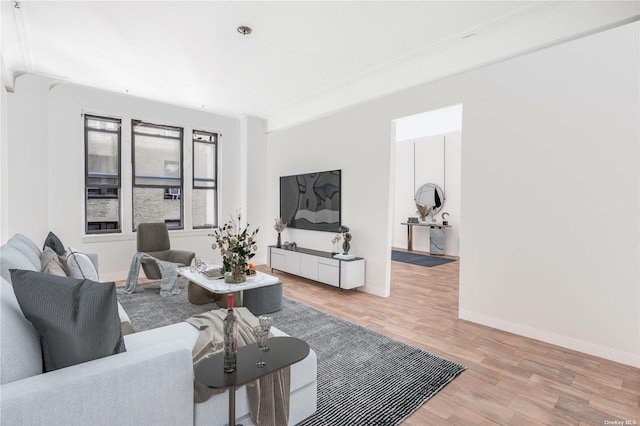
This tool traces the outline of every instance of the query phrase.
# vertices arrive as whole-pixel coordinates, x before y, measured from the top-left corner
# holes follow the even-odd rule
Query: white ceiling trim
[[[3,85],[12,87],[16,76],[28,72],[66,83],[80,85],[226,115],[250,115],[267,119],[267,131],[278,130],[414,87],[630,21],[640,16],[640,1],[402,1],[321,1],[255,2],[233,1],[135,1],[22,1],[18,10],[12,1],[0,1],[2,17],[2,47],[0,51]],[[239,36],[234,28],[241,24],[252,25],[255,31],[250,37]]]
[[[271,132],[289,127],[394,93],[415,87],[518,55],[640,19],[640,1],[627,2],[550,2],[541,7],[532,7],[518,13],[511,19],[481,26],[473,37],[452,39],[423,50],[415,55],[402,58],[356,78],[346,80],[322,91],[312,94],[286,106],[263,115],[267,122],[267,131]]]
[[[263,112],[262,115],[265,116],[276,113],[281,110],[286,109],[299,102],[303,102],[307,99],[312,98],[324,92],[346,84],[350,84],[354,81],[367,75],[382,71],[386,68],[391,68],[395,66],[399,66],[404,62],[420,55],[429,55],[432,50],[463,38],[475,36],[477,32],[490,28],[511,19],[529,12],[534,9],[546,6],[545,2],[526,5],[487,22],[470,27],[459,33],[440,40],[435,41],[427,45],[413,51],[407,53],[381,64],[377,64],[375,67],[365,70],[347,78],[328,87],[316,90],[288,103]]]

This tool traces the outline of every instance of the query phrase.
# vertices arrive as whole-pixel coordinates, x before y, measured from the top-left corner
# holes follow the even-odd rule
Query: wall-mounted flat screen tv
[[[337,232],[341,224],[341,170],[328,171],[280,177],[280,215],[289,228],[294,228],[333,232]]]

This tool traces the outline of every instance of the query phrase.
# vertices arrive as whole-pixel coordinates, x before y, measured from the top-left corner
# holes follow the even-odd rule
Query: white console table
[[[351,289],[365,285],[365,259],[357,257],[350,259],[342,259],[334,258],[331,253],[316,250],[301,248],[290,250],[269,246],[269,265],[272,270],[277,270],[334,286],[343,289]]]

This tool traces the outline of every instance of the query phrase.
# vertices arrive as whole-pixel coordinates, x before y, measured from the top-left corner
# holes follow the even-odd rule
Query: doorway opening
[[[460,104],[392,120],[392,151],[390,168],[393,174],[391,181],[391,235],[392,249],[459,258],[460,252],[461,203],[461,174],[462,104]],[[424,209],[420,201],[416,203],[416,192],[421,193],[421,189],[434,187],[437,207]]]

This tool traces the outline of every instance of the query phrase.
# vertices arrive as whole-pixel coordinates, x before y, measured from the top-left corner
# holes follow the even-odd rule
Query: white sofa
[[[22,314],[11,285],[9,269],[41,270],[36,261],[41,254],[39,248],[23,235],[17,235],[0,248],[1,283],[0,334],[0,424],[5,425],[178,425],[225,425],[228,419],[228,392],[221,393],[202,404],[193,404],[193,370],[191,350],[198,336],[198,329],[184,322],[124,336],[127,352],[44,373],[39,339],[31,323]],[[311,350],[309,356],[291,367],[291,390],[289,424],[296,424],[315,412],[317,397],[317,355]],[[245,388],[240,388],[236,397],[236,420],[245,425],[252,425]],[[128,321],[127,313],[119,306],[121,320]],[[274,335],[286,335],[280,330],[273,328]]]

